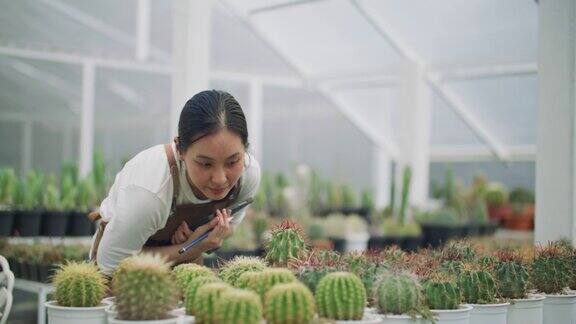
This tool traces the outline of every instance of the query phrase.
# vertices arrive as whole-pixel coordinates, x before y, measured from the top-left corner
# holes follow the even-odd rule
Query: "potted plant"
[[[43,211],[40,209],[41,195],[43,187],[43,175],[33,170],[26,175],[26,179],[19,183],[18,192],[20,207],[15,216],[14,230],[17,236],[39,236],[40,232]]]
[[[76,206],[77,210],[70,213],[69,220],[69,228],[68,235],[73,236],[89,236],[93,234],[93,225],[87,217],[88,213],[93,210],[96,203],[96,194],[93,182],[89,177],[79,181],[76,188]]]
[[[261,323],[263,316],[262,304],[256,293],[249,291],[238,289],[228,289],[221,294],[215,305],[215,322],[222,324],[251,323]]]
[[[242,256],[237,256],[231,260],[224,263],[221,267],[219,273],[219,277],[227,283],[233,286],[237,286],[236,282],[239,278],[244,272],[260,272],[264,270],[267,266],[266,262],[258,257]]]
[[[500,302],[497,297],[497,287],[493,276],[488,270],[476,263],[466,263],[463,268],[458,277],[458,284],[464,301],[473,307],[470,317],[470,324],[482,324],[487,323],[502,324],[506,324],[507,318],[507,312],[509,303]]]
[[[503,184],[493,182],[495,183],[490,183],[486,191],[485,198],[488,207],[490,218],[496,221],[501,222],[512,215],[512,209],[508,203],[508,192]]]
[[[516,230],[529,230],[533,229],[534,223],[534,214],[535,210],[534,205],[534,194],[526,189],[518,187],[511,191],[509,197],[510,204],[511,204],[513,213],[503,220],[504,222],[504,227]]]
[[[43,205],[45,210],[44,215],[44,219],[41,232],[43,236],[66,236],[68,217],[69,213],[62,208],[62,202],[59,189],[56,185],[54,175],[50,175],[47,182],[43,195]]]
[[[537,248],[535,257],[532,264],[531,271],[531,282],[536,291],[545,295],[543,310],[543,323],[570,323],[576,316],[576,292],[568,290],[568,286],[574,271],[570,266],[565,247],[556,242],[552,242],[545,246]]]
[[[501,297],[510,300],[511,304],[508,309],[507,324],[522,324],[529,323],[537,324],[542,323],[543,305],[544,295],[529,294],[529,270],[523,259],[518,253],[506,250],[496,251],[496,264],[493,272],[497,283],[498,291]]]
[[[55,287],[54,300],[46,303],[49,324],[71,324],[75,323],[92,324],[106,324],[106,315],[105,311],[106,305],[101,302],[106,293],[106,280],[94,264],[85,262],[70,262],[60,267],[54,276],[53,283]]]
[[[14,197],[17,184],[17,179],[14,170],[11,168],[0,169],[0,236],[11,236],[14,220]]]
[[[468,305],[463,305],[459,286],[456,277],[453,275],[438,271],[433,271],[424,279],[423,288],[424,295],[427,305],[433,314],[436,324],[467,324],[470,320],[470,314],[472,307]]]
[[[265,257],[266,261],[275,266],[287,266],[289,262],[295,259],[298,260],[306,257],[308,251],[308,247],[306,243],[303,230],[297,223],[287,219],[275,228],[272,231],[271,237],[266,247],[266,253]]]
[[[296,282],[279,284],[270,289],[265,298],[264,314],[267,324],[281,324],[298,323],[307,324],[312,323],[315,315],[315,308],[314,297],[308,288],[303,284]]]

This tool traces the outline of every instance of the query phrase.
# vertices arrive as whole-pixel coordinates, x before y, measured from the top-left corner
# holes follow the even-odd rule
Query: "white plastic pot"
[[[470,315],[470,324],[507,324],[507,313],[510,303],[503,303],[501,304],[471,304],[472,308]]]
[[[369,233],[364,232],[362,233],[347,234],[345,237],[345,252],[362,251],[368,250],[367,249],[368,245],[368,241],[370,237]]]
[[[378,324],[382,323],[382,317],[376,314],[371,314],[365,313],[362,319],[360,320],[336,321],[337,324]]]
[[[543,323],[547,324],[550,323],[576,323],[576,293],[570,292],[569,294],[563,295],[553,295],[545,294],[546,297],[543,302]]]
[[[180,317],[173,316],[169,318],[161,320],[138,321],[119,320],[115,318],[108,319],[108,323],[111,324],[179,324]]]
[[[55,301],[50,301],[45,303],[45,306],[47,310],[48,320],[48,324],[76,324],[80,323],[85,324],[106,324],[107,322],[105,308],[109,305],[103,304],[96,307],[68,307],[58,306]]]
[[[466,324],[470,323],[470,314],[473,308],[472,306],[468,305],[460,305],[458,309],[450,310],[431,310],[436,320],[436,324]],[[430,321],[426,321],[426,323],[430,323]]]
[[[508,309],[507,320],[508,324],[543,324],[543,305],[545,297],[544,295],[529,295],[527,299],[514,299],[511,303]]]
[[[413,320],[411,316],[407,315],[394,315],[384,314],[386,315],[379,314],[380,318],[381,316],[382,322],[380,323],[389,324],[422,324],[423,322],[420,316],[416,316],[418,317],[414,319]]]
[[[171,315],[179,317],[178,324],[193,324],[195,321],[195,317],[190,315],[186,315],[185,309],[184,307],[180,307],[169,312],[168,314]]]

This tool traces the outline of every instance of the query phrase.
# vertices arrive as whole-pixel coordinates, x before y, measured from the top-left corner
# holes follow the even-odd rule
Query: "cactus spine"
[[[439,273],[433,273],[423,284],[423,289],[425,298],[430,309],[439,310],[446,310],[457,309],[459,304],[461,303],[461,297],[460,290],[456,281],[455,277]]]
[[[394,314],[398,315],[412,313],[422,308],[423,304],[423,297],[419,283],[411,276],[403,274],[396,275],[387,273],[382,276],[376,288],[376,304],[381,314]]]
[[[258,272],[262,271],[266,268],[266,264],[264,261],[257,257],[236,256],[235,258],[225,264],[220,270],[219,275],[222,280],[231,285],[237,286],[237,281],[240,276],[245,272]]]
[[[266,249],[266,260],[276,266],[287,266],[289,262],[294,259],[299,260],[307,253],[307,247],[302,229],[295,223],[286,219],[283,223],[273,230],[271,239],[268,243]]]
[[[216,305],[216,312],[217,322],[220,324],[259,324],[262,320],[262,305],[259,297],[255,292],[238,289],[232,289],[223,293]]]
[[[513,252],[504,251],[500,251],[497,255],[499,262],[496,263],[494,270],[494,274],[497,284],[498,292],[502,297],[512,299],[521,299],[526,298],[528,292],[529,276],[528,269],[522,262],[521,257]]]
[[[122,320],[150,320],[163,319],[167,317],[167,312],[175,308],[177,300],[177,290],[170,271],[170,264],[160,255],[144,253],[127,258],[121,264],[121,270],[115,271],[115,277],[113,281],[113,289],[116,294],[116,305],[118,312],[118,318]]]
[[[185,263],[177,266],[172,270],[172,274],[181,293],[184,294],[185,291],[190,282],[199,277],[215,277],[214,272],[210,268],[196,264],[192,263]]]
[[[364,308],[367,302],[366,291],[360,278],[352,273],[344,272],[335,272],[327,275],[320,281],[317,287],[315,295],[319,316],[334,320],[362,320]]]
[[[265,294],[273,287],[278,284],[294,282],[298,281],[295,276],[290,270],[283,268],[270,268],[272,269],[267,269],[262,272],[256,274],[255,276],[251,273],[243,274],[245,277],[240,280],[245,287],[256,292],[261,296],[262,300],[264,300]]]
[[[487,271],[479,269],[469,268],[465,268],[460,274],[458,278],[458,284],[462,294],[463,299],[466,303],[475,304],[487,304],[494,303],[496,299],[497,290],[495,281],[492,275]]]
[[[275,286],[266,294],[265,301],[265,316],[268,324],[302,324],[311,323],[315,314],[315,310],[314,297],[308,288],[304,285],[297,282],[292,283],[280,284]]]
[[[55,297],[58,305],[66,307],[94,307],[99,305],[106,293],[106,279],[99,271],[97,267],[92,263],[82,262],[83,263],[71,262],[65,265],[61,265],[54,277],[53,282],[55,286]]]
[[[533,262],[531,271],[532,283],[535,288],[542,293],[551,294],[560,294],[567,287],[571,277],[572,270],[567,264],[566,259],[563,255],[564,252],[562,247],[557,244],[552,243],[547,246],[539,249],[536,252],[536,256]]]
[[[223,282],[219,278],[215,277],[198,277],[189,282],[184,293],[185,310],[187,315],[194,315],[195,298],[199,288],[207,284],[212,283],[216,283]]]
[[[196,323],[201,324],[213,324],[219,323],[217,316],[216,307],[223,293],[234,288],[226,283],[208,283],[198,289],[193,306]]]

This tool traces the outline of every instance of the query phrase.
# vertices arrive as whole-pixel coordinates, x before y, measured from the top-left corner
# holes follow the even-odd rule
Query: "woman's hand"
[[[207,250],[211,250],[216,249],[221,247],[223,240],[230,236],[232,233],[232,228],[230,224],[231,216],[231,209],[222,209],[216,211],[216,217],[214,218],[217,222],[213,230],[203,242],[204,248]]]
[[[173,235],[171,239],[171,243],[174,245],[176,244],[180,244],[186,242],[193,232],[190,229],[188,225],[184,220],[179,227],[176,230]]]

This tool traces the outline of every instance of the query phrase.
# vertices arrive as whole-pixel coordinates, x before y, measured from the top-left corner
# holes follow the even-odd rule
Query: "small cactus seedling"
[[[118,318],[122,320],[154,320],[166,318],[169,311],[175,308],[177,301],[177,297],[178,291],[171,275],[170,265],[163,256],[152,254],[145,253],[127,258],[122,261],[121,270],[115,272],[114,285],[113,289],[116,294],[116,307],[118,311]]]
[[[266,263],[261,259],[257,257],[237,256],[235,258],[225,264],[220,270],[219,274],[220,278],[231,285],[237,286],[236,282],[243,272],[256,272],[263,271],[266,267]]]
[[[285,220],[277,227],[272,232],[272,236],[266,247],[266,260],[275,266],[286,266],[295,259],[301,260],[306,256],[308,248],[301,227],[294,222],[289,220]]]
[[[358,320],[362,319],[365,305],[367,301],[365,288],[360,278],[352,273],[344,272],[335,272],[327,275],[320,281],[317,287],[315,295],[319,316],[334,320]]]
[[[55,288],[55,297],[58,305],[66,307],[94,307],[100,304],[106,293],[106,279],[99,271],[96,265],[92,263],[82,262],[71,262],[65,265],[61,265],[54,276],[53,281]]]
[[[216,313],[217,323],[222,324],[256,324],[261,323],[263,314],[261,302],[259,297],[255,292],[239,289],[231,289],[226,291],[221,295],[219,300],[216,305]]]
[[[300,283],[295,282],[291,283],[281,284],[275,286],[266,294],[265,301],[265,317],[268,324],[305,324],[310,323],[314,320],[315,310],[314,297],[308,288]]]

